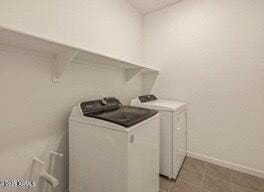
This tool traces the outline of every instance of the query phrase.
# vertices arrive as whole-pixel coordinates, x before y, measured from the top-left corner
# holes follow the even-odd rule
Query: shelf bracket
[[[143,94],[147,94],[146,95],[151,93],[153,89],[155,83],[158,77],[159,73],[158,71],[152,71],[154,72],[149,72],[143,73]]]
[[[56,60],[55,62],[53,71],[52,80],[54,83],[58,83],[60,82],[60,78],[69,65],[73,62],[74,58],[78,55],[79,51],[74,49],[68,49],[56,55]]]
[[[140,72],[144,69],[142,68],[133,68],[131,69],[125,69],[124,78],[125,76],[125,81],[128,82],[129,81],[134,77]]]

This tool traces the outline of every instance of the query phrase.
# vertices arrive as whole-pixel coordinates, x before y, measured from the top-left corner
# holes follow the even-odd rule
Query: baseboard
[[[187,156],[197,159],[214,164],[224,167],[234,170],[244,173],[245,173],[259,177],[264,178],[264,171],[261,171],[253,169],[243,166],[233,163],[221,160],[204,155],[199,154],[191,152],[187,152]]]

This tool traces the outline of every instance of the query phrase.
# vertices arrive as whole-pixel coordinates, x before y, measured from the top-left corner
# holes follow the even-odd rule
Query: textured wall
[[[32,167],[32,157],[39,156],[46,161],[46,167],[48,166],[49,156],[49,152],[53,150],[64,153],[65,157],[56,160],[55,176],[59,178],[61,183],[55,191],[62,192],[68,187],[68,137],[67,133],[68,127],[68,117],[72,107],[81,101],[100,98],[104,96],[115,96],[126,104],[131,99],[142,93],[142,81],[141,76],[137,76],[128,83],[124,82],[123,70],[95,64],[94,63],[80,64],[71,64],[62,77],[62,82],[58,84],[51,83],[51,71],[53,60],[51,57],[33,52],[26,51],[5,46],[0,46],[0,85],[1,89],[0,104],[1,107],[0,112],[1,132],[0,139],[0,179],[15,179],[19,178],[26,179],[32,174],[32,180],[37,181],[40,170],[39,166]],[[18,190],[16,189],[0,188],[1,191],[13,192]],[[32,189],[29,192],[36,190],[42,192],[39,187]]]
[[[127,1],[121,0],[63,0],[47,0],[43,1],[29,0],[18,1],[16,0],[1,0],[0,13],[0,26],[2,26],[34,35],[44,38],[94,51],[104,54],[127,60],[138,61],[141,59],[141,37],[142,33],[141,16]]]
[[[66,154],[63,159],[58,158],[54,172],[55,176],[59,178],[61,183],[53,192],[64,192],[68,187],[68,161],[67,157],[68,149],[67,120],[72,107],[82,100],[96,99],[105,96],[116,96],[126,103],[132,98],[142,93],[141,77],[137,77],[128,83],[125,83],[122,70],[87,62],[86,64],[72,64],[63,75],[61,84],[51,84],[51,70],[54,60],[50,56],[11,47],[0,44],[0,85],[1,89],[0,100],[0,120],[1,124],[0,145],[0,179],[31,179],[36,181],[41,170],[39,166],[32,167],[32,158],[39,155],[48,164],[50,151],[55,150]],[[38,1],[30,0],[21,1],[11,0],[1,0],[0,13],[0,26],[19,31],[72,46],[94,51],[114,57],[130,61],[137,61],[141,60],[142,49],[141,45],[142,29],[141,16],[128,2],[121,0],[67,0],[63,1],[57,0]],[[45,186],[40,185],[36,188],[30,189],[29,192],[46,192]],[[1,188],[0,191],[14,192],[18,190],[14,188]]]
[[[230,165],[250,172],[264,175],[264,131],[263,127],[264,123],[264,91],[263,87],[264,75],[264,1],[256,0],[243,0],[239,1],[233,0],[185,0],[173,6],[146,16],[145,21],[145,53],[147,62],[160,66],[161,73],[151,91],[164,98],[179,99],[188,102],[189,115],[188,132],[189,140],[188,144],[189,152],[199,157]]]

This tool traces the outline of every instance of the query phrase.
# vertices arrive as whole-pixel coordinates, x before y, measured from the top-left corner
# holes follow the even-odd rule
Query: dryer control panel
[[[154,95],[143,95],[145,96],[140,96],[138,97],[141,103],[142,103],[151,102],[149,101],[157,100],[157,97]]]

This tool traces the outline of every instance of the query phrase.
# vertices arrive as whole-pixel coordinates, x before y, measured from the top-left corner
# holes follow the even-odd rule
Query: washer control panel
[[[98,100],[83,102],[80,105],[81,110],[83,114],[88,114],[93,113],[104,112],[120,108],[122,105],[122,103],[117,99],[113,97],[110,97],[106,98],[101,99],[103,100]]]

